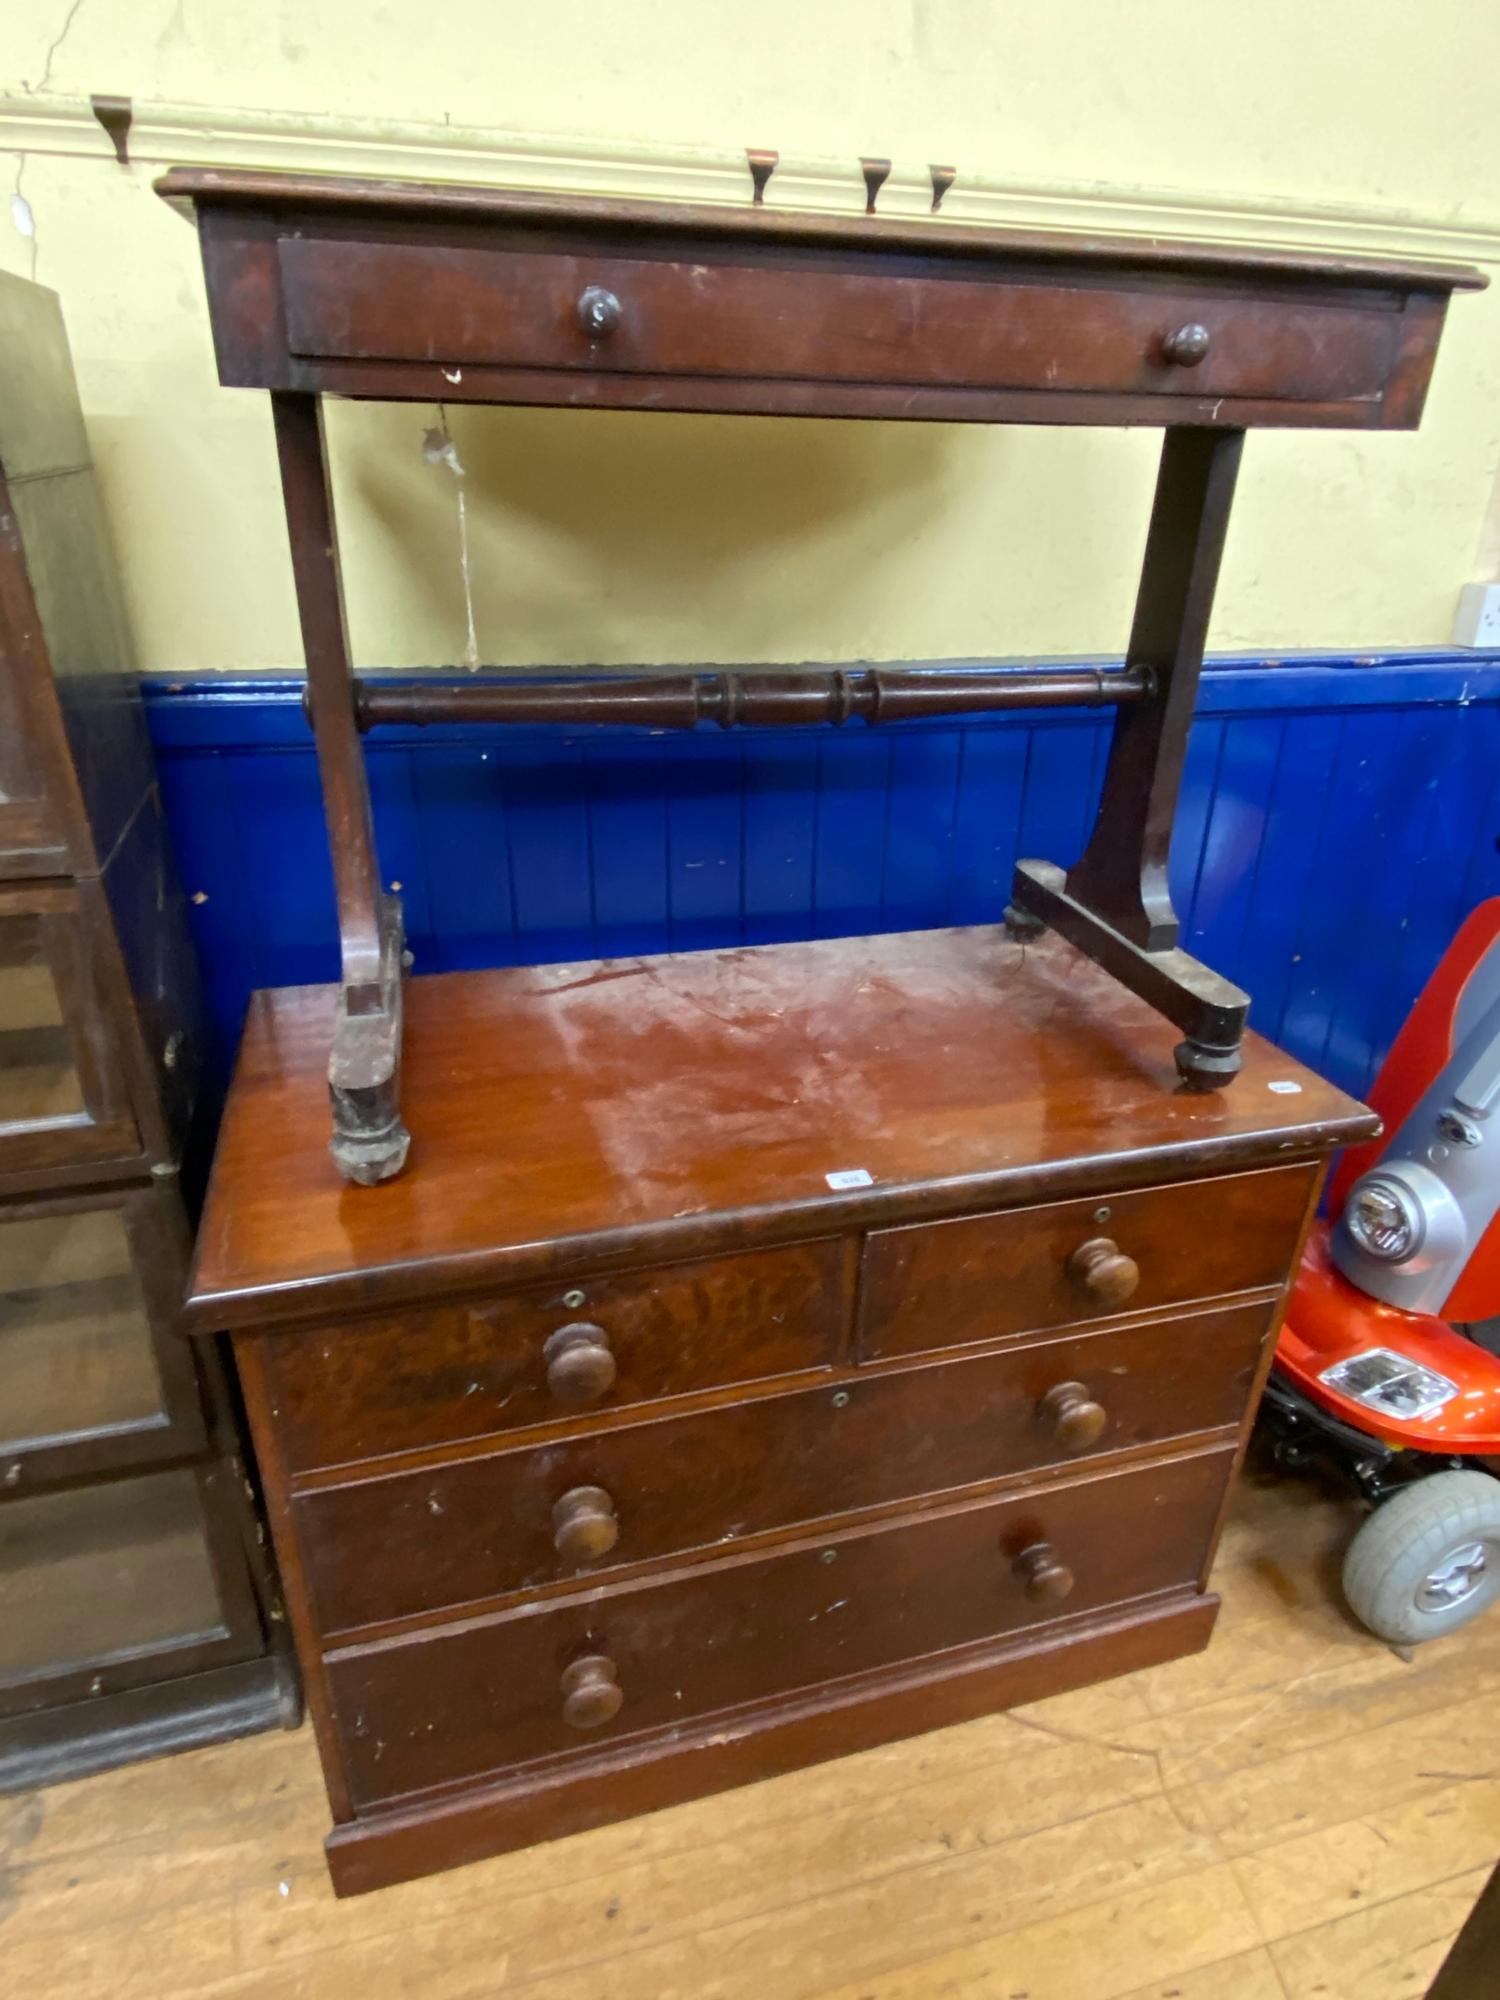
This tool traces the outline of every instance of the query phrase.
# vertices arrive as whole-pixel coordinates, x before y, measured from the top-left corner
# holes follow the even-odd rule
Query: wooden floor
[[[0,1803],[0,1991],[27,2000],[168,2000],[186,1994],[277,2000],[473,2000],[517,1992],[530,2000],[836,2000],[1125,2000],[1417,2000],[1500,1851],[1500,1618],[1404,1662],[1352,1626],[1336,1605],[1337,1552],[1350,1517],[1313,1488],[1255,1483],[1242,1491],[1219,1569],[1225,1612],[1205,1656],[552,1846],[336,1905],[322,1866],[323,1801],[310,1734],[267,1736]]]

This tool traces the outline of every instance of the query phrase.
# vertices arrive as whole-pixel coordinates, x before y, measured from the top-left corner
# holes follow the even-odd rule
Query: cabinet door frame
[[[97,1169],[113,1162],[137,1167],[143,1155],[142,1135],[131,1104],[118,1036],[112,1025],[119,969],[116,946],[99,884],[85,881],[0,884],[0,926],[8,918],[35,918],[46,928],[48,959],[85,1109],[48,1118],[0,1120],[0,1191],[16,1179],[64,1169]]]
[[[41,616],[33,593],[21,529],[4,468],[0,466],[0,673],[16,724],[14,750],[27,782],[25,796],[0,801],[0,876],[26,878],[76,872],[92,865],[86,818],[62,720]]]
[[[259,1658],[267,1652],[267,1634],[252,1583],[249,1552],[241,1527],[242,1510],[231,1483],[242,1475],[235,1460],[225,1458],[154,1469],[166,1472],[178,1471],[194,1479],[203,1520],[204,1540],[219,1606],[221,1627],[211,1634],[190,1634],[89,1661],[72,1660],[13,1679],[0,1678],[0,1723],[73,1703],[106,1697]],[[81,1482],[106,1487],[107,1481]]]
[[[153,1185],[99,1191],[88,1195],[61,1195],[0,1204],[0,1254],[6,1223],[109,1209],[121,1215],[143,1299],[163,1399],[159,1417],[29,1440],[14,1440],[7,1433],[3,1371],[0,1375],[0,1496],[20,1497],[48,1488],[185,1462],[207,1447],[203,1402],[192,1346],[180,1326],[190,1244],[186,1222],[176,1190]]]

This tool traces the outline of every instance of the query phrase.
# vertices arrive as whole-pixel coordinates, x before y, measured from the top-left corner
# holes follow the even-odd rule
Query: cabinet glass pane
[[[42,789],[34,766],[28,738],[21,724],[20,704],[6,671],[0,668],[0,807],[21,803],[33,803],[40,798]]]
[[[176,1470],[110,1484],[86,1487],[0,1503],[0,1683],[14,1684],[81,1667],[102,1666],[190,1642],[223,1637],[227,1631],[213,1575],[196,1481],[192,1471]]]
[[[165,1421],[164,1399],[146,1307],[121,1210],[107,1208],[20,1219],[0,1224],[0,1448],[64,1439]]]
[[[83,1086],[77,1071],[57,976],[47,950],[49,925],[38,915],[16,915],[0,920],[0,1125],[42,1123],[85,1113]]]

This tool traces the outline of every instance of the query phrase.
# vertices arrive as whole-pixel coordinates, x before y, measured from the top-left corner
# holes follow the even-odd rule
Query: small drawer
[[[1157,1309],[1243,1290],[1284,1285],[1320,1168],[1297,1166],[872,1232],[864,1256],[858,1352],[865,1360],[987,1341],[1124,1312]]]
[[[862,1528],[684,1572],[330,1654],[326,1672],[350,1790],[356,1808],[684,1723],[699,1717],[1026,1629],[1057,1618],[1196,1583],[1233,1458],[1227,1449]]]
[[[276,1333],[265,1338],[264,1353],[273,1406],[290,1470],[306,1470],[523,1427],[567,1421],[649,1400],[830,1365],[842,1354],[847,1313],[843,1245],[832,1240],[595,1279],[567,1279],[497,1299],[432,1308],[305,1333]]]
[[[1241,1420],[1270,1314],[1257,1303],[920,1366],[845,1374],[824,1385],[738,1404],[306,1491],[293,1502],[315,1613],[325,1634],[434,1611],[656,1558],[722,1548],[739,1538],[941,1493],[1108,1452],[1235,1425]]]
[[[299,235],[277,243],[289,350],[312,359],[394,361],[696,378],[735,377],[928,387],[1293,399],[1323,403],[1378,397],[1396,361],[1401,321],[1396,297],[1371,293],[1334,300],[1257,295],[1228,283],[1069,283],[1023,263],[977,275],[972,263],[931,259],[897,285],[887,271],[832,269],[819,259],[641,256],[458,243],[356,240]]]
[[[134,1159],[143,1145],[123,1081],[123,1068],[110,1018],[109,980],[115,949],[103,892],[96,883],[0,885],[0,1176],[27,1176],[76,1165]]]

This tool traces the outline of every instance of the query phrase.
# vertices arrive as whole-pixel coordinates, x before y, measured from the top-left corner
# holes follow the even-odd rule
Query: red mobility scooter
[[[1475,909],[1429,980],[1368,1095],[1384,1122],[1384,1137],[1344,1154],[1330,1186],[1329,1218],[1315,1224],[1297,1277],[1262,1409],[1276,1458],[1288,1467],[1330,1458],[1354,1480],[1373,1508],[1346,1552],[1342,1583],[1352,1611],[1378,1636],[1402,1648],[1455,1631],[1500,1597],[1500,1200],[1500,898]]]

